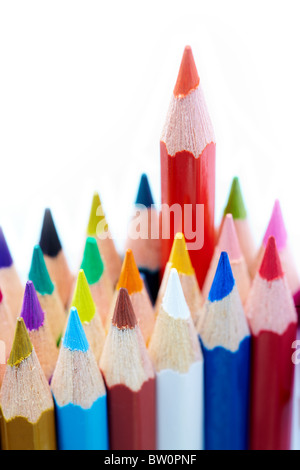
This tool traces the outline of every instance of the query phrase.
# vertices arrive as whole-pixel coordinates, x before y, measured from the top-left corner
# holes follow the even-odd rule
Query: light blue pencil
[[[61,347],[59,356],[52,380],[51,387],[55,403],[58,450],[108,450],[107,400],[104,382],[92,352],[91,352],[80,320],[76,308],[71,308],[68,323]]]

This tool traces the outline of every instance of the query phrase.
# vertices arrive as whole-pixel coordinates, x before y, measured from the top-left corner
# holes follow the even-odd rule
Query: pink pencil
[[[271,217],[260,248],[257,255],[251,271],[253,278],[261,264],[269,238],[270,236],[274,236],[282,267],[285,273],[288,284],[293,296],[295,305],[299,316],[300,308],[300,280],[292,253],[289,246],[287,232],[285,226],[279,201],[276,199],[273,209]]]
[[[223,213],[223,217],[218,231],[217,238],[218,238],[221,231],[224,220],[227,214],[232,214],[233,219],[238,239],[240,244],[241,250],[244,256],[244,257],[249,270],[252,265],[256,255],[256,247],[250,226],[240,184],[238,177],[233,177],[232,184],[226,206]]]

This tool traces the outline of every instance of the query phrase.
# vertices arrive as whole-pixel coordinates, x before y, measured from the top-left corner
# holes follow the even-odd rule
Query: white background
[[[270,215],[275,197],[280,199],[292,247],[300,266],[300,226],[298,219],[300,142],[299,137],[300,81],[299,51],[300,41],[298,1],[237,0],[157,1],[145,2],[141,1],[0,1],[0,219],[18,269],[26,281],[33,245],[38,241],[44,208],[51,207],[62,242],[72,268],[78,268],[93,191],[99,191],[111,230],[116,237],[118,248],[121,252],[141,172],[148,172],[156,203],[160,200],[159,140],[178,70],[184,46],[191,44],[217,138],[217,169],[216,222],[220,221],[221,211],[226,201],[232,176],[239,175],[256,242],[260,243]]]
[[[295,259],[300,267],[300,229],[298,210],[300,191],[299,165],[300,53],[299,0],[252,0],[140,1],[44,0],[0,1],[0,220],[18,269],[24,281],[27,277],[33,245],[38,242],[44,208],[51,207],[59,233],[72,269],[76,270],[79,265],[93,191],[99,191],[110,226],[121,252],[141,172],[148,172],[156,202],[160,201],[159,139],[185,45],[191,44],[215,130],[217,142],[217,166],[216,223],[220,219],[233,175],[239,175],[257,245],[261,242],[275,198],[280,199]]]

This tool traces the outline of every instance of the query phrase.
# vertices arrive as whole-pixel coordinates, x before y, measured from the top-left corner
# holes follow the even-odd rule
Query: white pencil
[[[165,294],[157,318],[154,330],[149,347],[149,352],[157,373],[156,385],[157,395],[157,450],[202,450],[203,443],[203,359],[197,335],[190,312],[185,299],[177,271],[173,268],[170,274]]]

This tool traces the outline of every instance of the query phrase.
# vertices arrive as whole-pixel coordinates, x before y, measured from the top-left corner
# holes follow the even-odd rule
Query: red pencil
[[[161,163],[162,239],[162,264],[163,270],[168,260],[176,232],[183,232],[188,246],[192,264],[195,269],[198,282],[201,289],[213,254],[215,233],[214,228],[215,186],[215,139],[213,130],[206,106],[191,48],[188,45],[185,49],[162,135],[160,145]],[[174,204],[178,204],[182,211],[179,217],[172,215],[171,208]],[[204,207],[204,218],[201,212],[200,203]],[[169,227],[171,236],[166,235]],[[189,205],[189,209],[185,206]]]
[[[297,326],[297,317],[293,299],[282,269],[274,237],[269,237],[265,252],[259,272],[255,276],[246,307],[246,312],[252,334],[252,357],[251,390],[250,435],[250,447],[254,450],[290,450],[294,366],[292,359],[292,343],[296,340]]]

